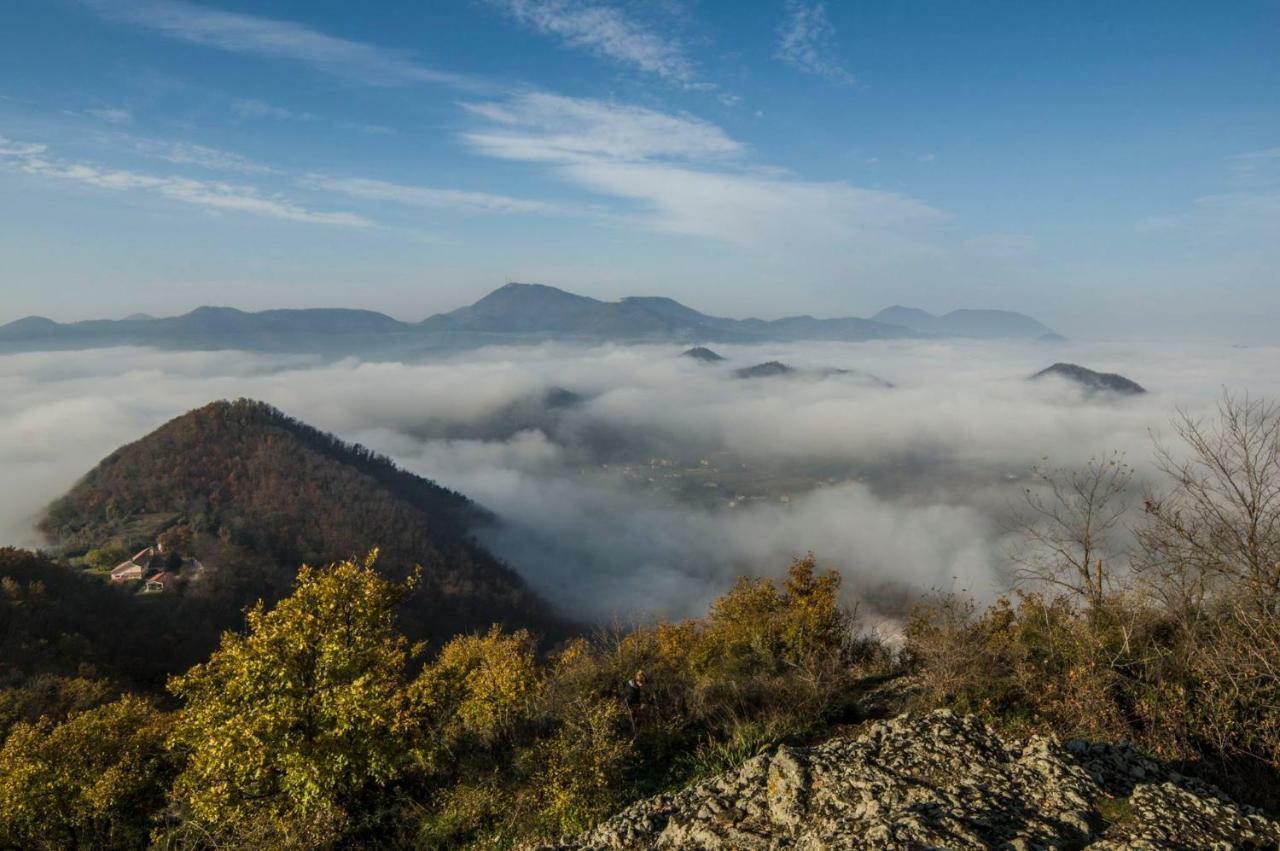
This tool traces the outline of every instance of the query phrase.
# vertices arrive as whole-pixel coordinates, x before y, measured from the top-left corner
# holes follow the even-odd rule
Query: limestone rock
[[[1035,737],[1022,743],[1004,739],[976,718],[957,716],[945,710],[870,723],[858,735],[837,738],[812,748],[780,747],[720,776],[633,805],[586,833],[539,851],[835,851],[839,849],[1057,849],[1280,848],[1280,821],[1234,802],[1217,789],[1168,769],[1133,748]]]

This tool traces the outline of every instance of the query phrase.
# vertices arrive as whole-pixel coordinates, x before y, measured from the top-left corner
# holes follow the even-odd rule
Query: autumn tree
[[[174,794],[193,824],[204,828],[224,846],[317,848],[333,842],[349,823],[348,803],[363,790],[396,777],[408,756],[413,721],[403,686],[408,647],[394,627],[394,611],[406,588],[383,579],[373,570],[374,554],[363,562],[345,561],[323,569],[301,568],[294,593],[269,611],[260,604],[248,613],[246,634],[228,633],[209,661],[170,681],[171,690],[186,702],[169,742],[187,756],[187,766],[175,783]]]
[[[128,695],[104,706],[74,713],[59,724],[44,718],[34,723],[20,722],[14,726],[0,751],[0,846],[34,849],[119,849],[145,847],[153,821],[166,805],[166,790],[174,772],[164,744],[172,716],[158,711],[152,701]]]
[[[422,758],[427,765],[439,765],[448,753],[454,756],[467,749],[487,750],[510,740],[520,725],[527,722],[543,686],[543,676],[537,661],[533,637],[523,630],[508,634],[495,626],[487,634],[459,636],[444,646],[434,661],[424,669],[410,687],[412,705],[429,726],[429,733],[423,737]]]

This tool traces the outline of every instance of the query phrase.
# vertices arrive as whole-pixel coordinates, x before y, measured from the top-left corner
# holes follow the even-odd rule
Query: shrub
[[[491,750],[511,743],[517,730],[530,722],[535,700],[543,687],[543,675],[537,663],[534,640],[525,630],[508,635],[496,626],[483,636],[461,636],[450,641],[412,683],[409,690],[412,705],[428,726],[428,734],[423,737],[422,759],[427,766],[438,769],[468,750]]]
[[[173,717],[158,711],[152,702],[131,695],[103,706],[74,713],[56,724],[46,719],[15,724],[0,752],[0,844],[23,848],[125,849],[145,846],[153,818],[166,806],[165,793],[174,772],[163,743]]]
[[[248,613],[246,635],[228,634],[210,660],[171,682],[171,691],[187,701],[169,741],[189,758],[173,792],[190,818],[223,844],[244,846],[319,847],[337,838],[348,816],[343,805],[368,785],[385,783],[399,774],[407,759],[414,722],[405,694],[406,641],[393,628],[394,610],[405,589],[377,576],[371,555],[364,563],[343,562],[324,569],[301,568],[294,593],[268,612],[261,604]]]

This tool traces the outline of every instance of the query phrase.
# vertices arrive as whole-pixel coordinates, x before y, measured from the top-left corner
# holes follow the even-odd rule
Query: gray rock
[[[1021,742],[1004,739],[977,719],[940,711],[869,723],[855,736],[840,737],[811,748],[779,747],[721,776],[633,805],[588,832],[540,851],[835,851],[839,849],[927,848],[965,849],[1280,848],[1280,822],[1252,808],[1236,804],[1214,787],[1167,769],[1129,745],[1105,745],[1040,737]]]

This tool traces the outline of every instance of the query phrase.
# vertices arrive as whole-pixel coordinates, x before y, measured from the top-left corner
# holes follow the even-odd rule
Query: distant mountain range
[[[1051,329],[1034,319],[1021,313],[998,310],[980,310],[964,309],[937,316],[920,309],[893,305],[872,316],[872,321],[905,328],[925,336],[978,338],[982,339],[1005,338],[1039,339],[1047,336],[1058,337]]]
[[[325,308],[247,312],[225,307],[202,307],[181,316],[155,319],[139,313],[122,320],[91,320],[62,324],[43,317],[27,317],[0,327],[0,351],[74,349],[121,345],[147,345],[161,348],[196,350],[218,349],[400,356],[433,350],[470,347],[498,342],[522,342],[552,339],[632,342],[693,341],[739,343],[805,341],[860,341],[917,337],[1038,338],[1052,333],[1046,326],[1023,314],[992,310],[958,310],[939,317],[914,308],[891,307],[870,318],[821,318],[805,315],[766,320],[756,318],[736,319],[707,315],[665,297],[628,297],[610,303],[540,284],[511,283],[499,288],[473,304],[411,324],[373,311]]]

